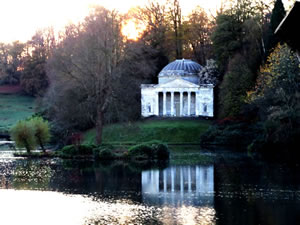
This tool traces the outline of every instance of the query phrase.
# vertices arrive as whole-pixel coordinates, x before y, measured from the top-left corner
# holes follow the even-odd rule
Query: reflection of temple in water
[[[213,205],[214,193],[214,166],[174,166],[163,170],[150,170],[142,172],[142,194],[145,203],[148,203],[162,205],[166,204],[179,205],[185,204],[186,205],[206,205],[210,206]]]

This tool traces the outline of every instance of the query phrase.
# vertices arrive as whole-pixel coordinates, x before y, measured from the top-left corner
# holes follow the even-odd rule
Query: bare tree
[[[174,38],[176,54],[176,58],[179,59],[181,59],[183,55],[182,53],[183,51],[183,45],[182,40],[183,40],[182,21],[182,13],[180,4],[179,0],[170,0],[168,4],[169,6],[169,14],[170,20],[173,26]]]
[[[51,80],[53,87],[62,86],[67,90],[80,91],[80,96],[78,96],[78,104],[84,107],[92,105],[96,109],[91,111],[86,108],[86,112],[96,125],[96,140],[99,145],[102,141],[102,132],[104,115],[114,95],[113,88],[113,84],[118,73],[115,72],[121,56],[122,50],[122,39],[120,29],[120,17],[116,12],[107,10],[102,7],[95,7],[88,17],[86,17],[83,23],[76,25],[72,25],[67,28],[64,34],[61,34],[62,41],[60,42],[51,59],[49,65]]]
[[[184,32],[184,45],[185,55],[187,55],[187,58],[191,58],[197,61],[203,65],[205,64],[207,59],[211,57],[211,45],[212,43],[210,37],[212,30],[213,25],[204,9],[199,6],[193,10],[191,14],[188,15],[187,20],[183,22]],[[193,54],[188,54],[191,52]]]

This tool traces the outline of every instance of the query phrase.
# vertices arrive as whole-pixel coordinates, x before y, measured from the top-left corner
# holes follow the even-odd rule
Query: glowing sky
[[[76,22],[84,18],[88,14],[90,5],[100,4],[109,9],[117,9],[120,13],[125,13],[132,7],[145,4],[149,0],[0,0],[0,42],[10,42],[16,40],[25,41],[31,38],[31,37],[38,28],[52,26],[57,30],[61,30],[67,23]],[[181,0],[181,5],[183,10],[183,14],[188,14],[195,6],[199,5],[207,10],[214,12],[216,8],[220,5],[221,0]],[[158,1],[163,2],[164,0]],[[287,2],[288,0],[283,1]]]

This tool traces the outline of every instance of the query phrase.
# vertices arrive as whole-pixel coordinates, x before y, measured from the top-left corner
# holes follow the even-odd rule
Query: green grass
[[[34,100],[36,100],[32,97],[24,96],[16,94],[0,94],[0,131],[6,131],[10,129],[17,121],[28,118],[29,117],[34,114],[34,106],[35,108]]]
[[[131,123],[115,124],[105,126],[103,132],[103,143],[120,144],[135,144],[155,140],[159,140],[165,142],[169,144],[199,144],[200,136],[207,130],[211,123],[210,121],[202,120],[148,120],[147,121]],[[95,140],[95,129],[87,131],[84,135],[84,143],[88,143],[92,144]]]

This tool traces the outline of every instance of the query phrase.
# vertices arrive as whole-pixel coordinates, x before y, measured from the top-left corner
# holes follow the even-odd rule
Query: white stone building
[[[181,60],[176,60],[165,67],[163,69],[158,76],[159,80],[159,84],[141,84],[141,113],[143,117],[155,116],[176,117],[196,117],[200,116],[213,117],[214,113],[213,100],[213,84],[201,84],[198,74],[203,67],[197,63],[190,60],[183,59]]]

